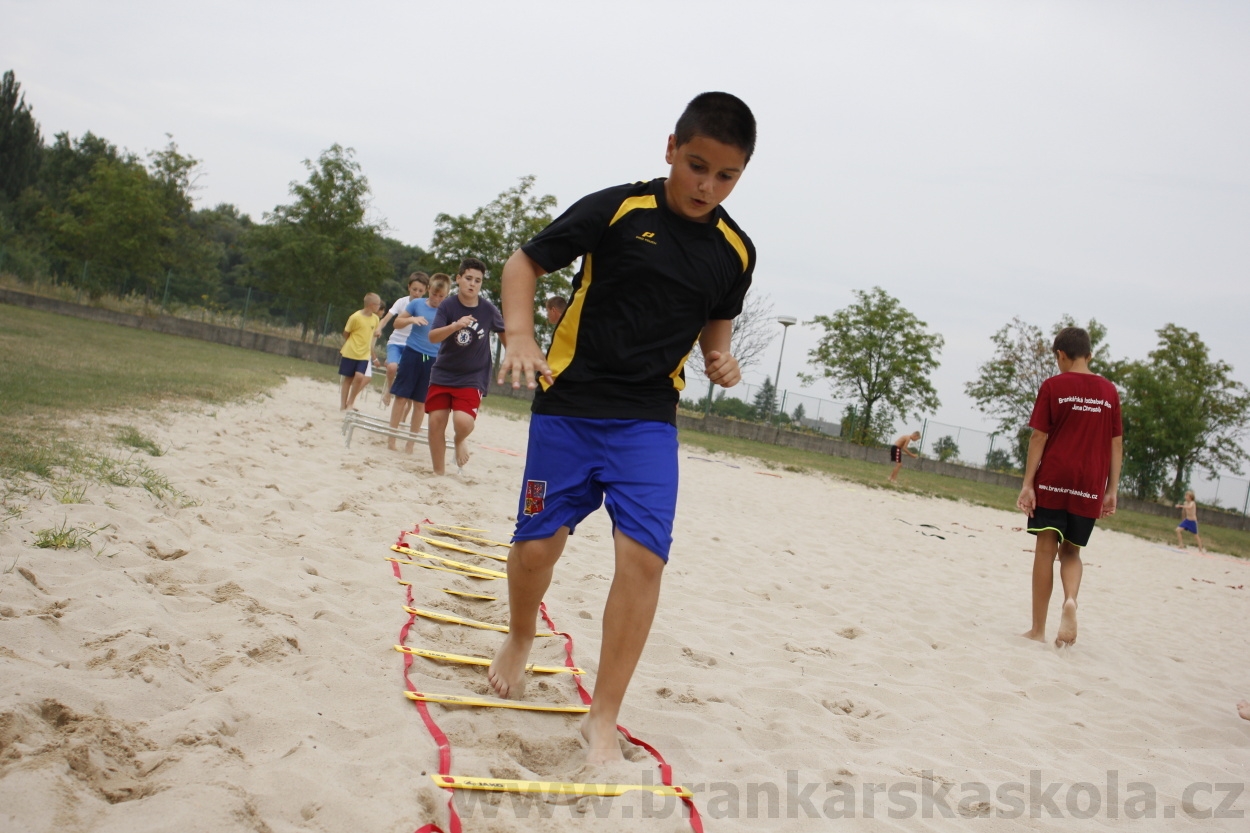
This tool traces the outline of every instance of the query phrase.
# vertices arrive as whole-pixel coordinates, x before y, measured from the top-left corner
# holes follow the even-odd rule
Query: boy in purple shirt
[[[498,332],[503,341],[504,321],[500,312],[491,302],[479,296],[486,265],[478,258],[467,258],[462,261],[456,280],[458,291],[440,304],[428,336],[430,343],[442,345],[433,366],[425,402],[425,411],[428,416],[428,437],[433,471],[439,475],[445,474],[446,430],[448,422],[452,421],[457,467],[463,467],[469,459],[467,439],[474,429],[477,413],[488,386],[491,364],[489,333]]]

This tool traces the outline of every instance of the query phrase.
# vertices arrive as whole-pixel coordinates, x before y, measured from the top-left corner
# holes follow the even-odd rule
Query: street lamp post
[[[797,323],[797,319],[792,316],[780,316],[775,320],[783,326],[783,338],[779,352],[779,356],[776,374],[774,378],[774,399],[778,408],[780,408],[779,387],[779,380],[786,336],[789,327]]]

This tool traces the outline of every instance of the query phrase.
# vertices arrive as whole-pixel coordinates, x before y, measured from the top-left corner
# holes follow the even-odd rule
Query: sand
[[[684,447],[676,541],[655,626],[623,709],[622,724],[662,752],[711,830],[1102,830],[1246,830],[1250,727],[1233,708],[1250,690],[1250,564],[1231,557],[1184,554],[1125,535],[1097,530],[1087,554],[1077,644],[1066,651],[1026,641],[1032,542],[1017,515],[943,500],[920,498]],[[383,439],[362,432],[344,449],[335,386],[294,379],[271,395],[240,404],[98,418],[95,424],[132,423],[168,451],[145,460],[186,497],[161,501],[142,489],[90,484],[81,503],[59,504],[50,492],[10,501],[25,508],[0,528],[0,831],[412,831],[431,821],[448,830],[447,793],[431,785],[438,749],[404,690],[402,656],[392,649],[408,616],[388,556],[399,531],[425,519],[480,528],[489,539],[508,540],[524,457],[526,422],[487,412],[472,439],[474,456],[463,475],[434,478],[426,456],[387,453]],[[428,712],[450,739],[454,774],[498,778],[656,783],[652,757],[630,746],[625,764],[598,770],[585,767],[576,716],[431,705]],[[466,831],[690,830],[679,803],[636,791],[612,800],[460,794],[456,801]],[[609,522],[601,511],[580,527],[558,569],[546,603],[592,683],[598,660],[600,617],[611,574]],[[505,622],[504,584],[402,565],[415,605],[490,622]],[[499,633],[418,619],[407,645],[490,657]],[[417,659],[410,678],[423,692],[486,695],[485,670]],[[86,550],[37,549],[35,532],[62,524],[101,527]],[[527,696],[543,702],[578,703],[568,675],[532,675]],[[534,661],[562,664],[563,642],[539,639]],[[443,588],[499,594],[491,603],[449,596]],[[375,392],[361,406],[381,414]],[[1058,627],[1058,596],[1048,630]]]

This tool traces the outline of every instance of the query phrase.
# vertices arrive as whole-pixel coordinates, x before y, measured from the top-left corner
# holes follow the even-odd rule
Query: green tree
[[[105,157],[96,162],[84,186],[71,192],[60,210],[48,205],[40,213],[39,220],[59,253],[69,261],[89,262],[85,289],[96,298],[111,284],[137,278],[140,288],[151,289],[162,266],[162,243],[166,240],[165,207],[147,171],[133,158],[110,159]]]
[[[959,448],[953,437],[948,435],[940,437],[934,444],[932,448],[933,452],[942,463],[958,457],[959,452]]]
[[[887,421],[895,414],[903,418],[922,410],[935,410],[940,403],[929,377],[939,365],[938,355],[944,342],[942,335],[927,332],[927,326],[879,286],[869,291],[855,290],[856,303],[829,316],[816,316],[811,322],[825,329],[816,347],[809,351],[809,362],[829,383],[836,395],[849,395],[856,398],[858,409],[857,432],[850,437],[856,442],[871,442],[878,438],[871,433],[880,422]],[[805,382],[811,383],[818,377],[803,375]]]
[[[852,403],[844,408],[839,427],[839,436],[844,439],[863,444],[880,444],[884,442],[891,430],[893,423],[892,419],[880,409],[871,416],[872,423],[863,418],[860,407]]]
[[[488,266],[482,290],[485,296],[498,306],[500,299],[500,275],[504,264],[514,252],[551,222],[556,200],[552,195],[536,196],[532,194],[535,177],[528,175],[520,178],[519,183],[500,193],[494,200],[470,214],[457,216],[441,213],[436,216],[429,258],[439,269],[454,277],[462,258],[477,257]],[[569,297],[573,268],[567,267],[539,278],[533,314],[540,344],[549,337],[552,329],[542,311],[546,298],[555,295]]]
[[[755,418],[761,421],[769,421],[774,415],[776,408],[777,401],[776,389],[770,378],[766,377],[753,399],[753,406],[755,414]]]
[[[744,421],[754,421],[756,417],[756,410],[752,405],[734,397],[726,396],[725,390],[719,390],[711,405],[710,410],[711,415],[738,419]]]
[[[171,275],[175,272],[183,284],[196,286],[202,289],[197,295],[214,294],[220,283],[218,264],[220,255],[217,248],[194,217],[193,193],[200,175],[201,161],[180,152],[172,137],[167,134],[168,143],[163,149],[149,153],[148,170],[164,211],[162,234],[161,266]]]
[[[1198,333],[1170,324],[1158,330],[1158,345],[1145,362],[1124,362],[1112,367],[1108,374],[1121,388],[1125,439],[1125,463],[1123,477],[1130,490],[1139,497],[1154,498],[1161,489],[1172,502],[1181,498],[1196,465],[1214,471],[1224,469],[1240,475],[1242,463],[1250,458],[1239,443],[1250,423],[1250,394],[1245,385],[1232,379],[1232,367],[1221,360],[1212,360]]]
[[[1004,448],[995,448],[990,450],[987,454],[985,462],[985,468],[992,471],[1011,472],[1016,471],[1013,461],[1013,455]]]
[[[1052,329],[1052,339],[1047,339],[1040,328],[1016,317],[990,337],[995,349],[992,358],[979,367],[977,378],[965,384],[965,391],[982,412],[997,418],[999,432],[1015,438],[1014,452],[1020,466],[1024,465],[1029,437],[1028,421],[1041,384],[1058,370],[1051,348],[1053,336],[1065,327],[1078,325],[1066,314]],[[1091,369],[1097,370],[1106,355],[1105,337],[1107,329],[1092,318],[1086,327],[1091,337],[1094,355],[1091,361]]]
[[[16,200],[25,188],[35,183],[41,159],[43,142],[39,127],[33,116],[12,70],[4,72],[0,87],[0,209]]]
[[[804,405],[800,402],[796,407],[792,415],[792,421],[801,425],[806,416]]]
[[[265,286],[273,292],[302,300],[303,306],[299,313],[306,336],[311,324],[320,322],[330,306],[338,310],[342,319],[359,306],[365,293],[377,290],[392,270],[382,253],[379,226],[366,219],[369,186],[352,149],[335,144],[321,154],[316,162],[303,160],[309,174],[308,181],[290,183],[291,202],[265,214],[266,223],[255,227],[246,241],[249,256],[264,279]]]

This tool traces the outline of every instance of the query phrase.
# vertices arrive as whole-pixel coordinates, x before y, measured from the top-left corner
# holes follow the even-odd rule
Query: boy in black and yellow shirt
[[[696,341],[702,347],[708,379],[726,388],[740,381],[738,362],[730,352],[732,321],[740,312],[755,267],[755,248],[720,205],[731,193],[754,151],[755,119],[745,103],[728,93],[710,92],[691,100],[666,145],[669,177],[600,191],[581,199],[510,258],[502,273],[502,298],[508,349],[498,379],[539,388],[533,404],[525,477],[508,569],[510,632],[488,671],[492,687],[502,697],[520,697],[539,606],[567,539],[579,522],[605,502],[614,527],[615,571],[603,618],[603,641],[593,703],[582,727],[591,764],[621,759],[615,728],[623,697],[649,632],[670,547],[678,481],[676,407],[685,384],[683,367]],[[584,259],[573,283],[573,295],[545,358],[535,340],[533,322],[537,279],[580,258]]]

